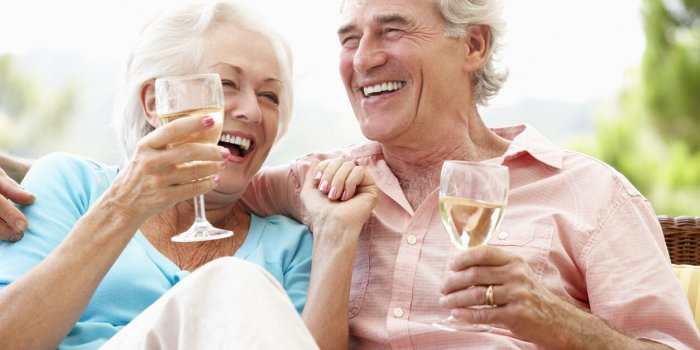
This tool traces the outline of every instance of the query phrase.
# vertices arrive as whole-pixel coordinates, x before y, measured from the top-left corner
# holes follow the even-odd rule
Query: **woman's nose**
[[[258,123],[262,120],[261,111],[256,94],[252,91],[242,91],[233,97],[233,107],[226,114],[237,120],[249,123]]]

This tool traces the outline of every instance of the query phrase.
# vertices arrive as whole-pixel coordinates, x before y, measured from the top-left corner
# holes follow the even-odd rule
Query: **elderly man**
[[[626,179],[605,164],[586,156],[558,148],[529,126],[488,129],[476,110],[498,91],[505,77],[494,68],[493,59],[503,28],[498,0],[355,0],[342,4],[344,21],[338,31],[341,46],[340,73],[361,129],[370,142],[326,153],[312,154],[292,164],[263,171],[251,185],[245,201],[261,214],[280,213],[306,219],[298,198],[310,158],[343,158],[365,167],[380,187],[380,201],[359,237],[348,305],[351,347],[364,349],[421,348],[567,349],[700,348],[700,339],[683,293],[673,276],[660,227],[648,202]],[[510,169],[510,191],[504,221],[488,245],[460,252],[450,244],[438,214],[438,188],[441,164],[448,158],[502,164]],[[492,325],[488,332],[445,332],[430,324],[451,314],[458,320]],[[343,198],[336,185],[321,177],[319,188],[333,198]],[[491,307],[469,308],[490,303]]]

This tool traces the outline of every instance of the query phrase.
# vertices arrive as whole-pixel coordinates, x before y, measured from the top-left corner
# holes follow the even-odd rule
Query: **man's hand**
[[[668,349],[665,345],[631,338],[611,328],[596,316],[565,301],[554,294],[538,281],[529,266],[522,257],[499,248],[491,246],[479,246],[460,252],[453,260],[450,265],[452,272],[445,279],[442,291],[444,295],[440,300],[440,306],[452,309],[452,317],[471,323],[499,325],[507,328],[519,338],[549,349],[597,349],[601,348],[628,349]],[[487,289],[492,286],[491,298],[488,297]]]
[[[0,169],[0,240],[17,241],[21,239],[28,223],[24,216],[11,202],[23,205],[31,204],[34,200],[34,196],[20,187],[19,184],[9,177],[4,170]]]

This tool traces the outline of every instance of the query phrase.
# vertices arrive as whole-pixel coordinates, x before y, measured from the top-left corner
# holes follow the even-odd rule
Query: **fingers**
[[[475,247],[463,251],[454,257],[450,263],[451,270],[456,271],[463,270],[471,266],[479,265],[482,266],[497,266],[504,265],[516,258],[513,254],[492,246],[485,245],[481,246]]]
[[[9,201],[4,198],[4,197],[18,204],[31,204],[34,200],[34,196],[20,187],[14,180],[9,177],[0,168],[0,240],[15,241],[21,239],[22,235],[28,224],[26,219],[19,209],[18,209]]]
[[[193,134],[203,132],[214,127],[214,119],[208,116],[194,116],[188,117],[180,118],[159,127],[142,139],[142,143],[153,149],[162,149],[173,143],[177,143],[184,138]]]
[[[366,173],[364,167],[360,166],[354,161],[346,161],[342,159],[331,159],[320,162],[313,172],[315,183],[318,183],[318,188],[322,193],[327,194],[328,198],[332,200],[340,200],[344,201],[352,198],[355,194],[358,186],[374,185],[373,181]]]
[[[214,189],[218,183],[218,176],[214,177],[211,177],[199,179],[191,182],[171,186],[171,190],[170,195],[174,197],[179,199],[178,201],[186,200],[205,193],[210,191]]]
[[[27,220],[23,215],[12,203],[0,196],[0,240],[15,241],[21,239],[23,231],[27,228]]]
[[[492,304],[489,303],[487,291],[489,285],[480,285],[456,291],[440,298],[439,303],[441,307],[452,309],[463,308],[480,305],[501,306],[506,304],[504,296],[506,287],[501,285],[491,285],[493,291]]]
[[[460,271],[449,273],[443,282],[443,285],[441,291],[444,294],[448,294],[460,290],[466,289],[472,286],[479,285],[501,284],[505,277],[510,275],[509,266],[499,266],[495,267],[491,266],[480,266],[472,266]]]
[[[0,194],[4,196],[17,204],[26,205],[33,203],[35,197],[29,192],[25,190],[11,178],[5,174],[1,169],[0,171]]]
[[[132,160],[132,168],[137,171],[132,175],[139,177],[157,176],[159,182],[165,185],[172,185],[185,183],[211,176],[222,170],[230,153],[228,149],[211,144],[187,143],[170,149],[158,150],[148,150],[140,149]]]
[[[158,157],[166,161],[168,165],[175,166],[187,163],[189,165],[193,162],[216,162],[221,163],[228,159],[230,155],[230,151],[226,148],[211,144],[193,143],[186,143],[168,150],[164,150]]]

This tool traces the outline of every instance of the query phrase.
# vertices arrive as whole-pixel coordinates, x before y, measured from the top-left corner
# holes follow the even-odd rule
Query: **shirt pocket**
[[[359,235],[356,250],[356,254],[350,289],[348,315],[349,319],[354,318],[360,311],[367,287],[369,279],[370,267],[370,259],[369,259],[371,236],[371,230],[373,217],[371,217],[365,224],[362,231]]]
[[[497,231],[489,241],[489,245],[495,246],[519,255],[524,258],[534,273],[538,280],[542,281],[543,272],[547,263],[547,258],[551,248],[554,230],[553,226],[545,224],[530,224],[525,226],[509,227]]]

